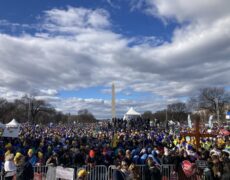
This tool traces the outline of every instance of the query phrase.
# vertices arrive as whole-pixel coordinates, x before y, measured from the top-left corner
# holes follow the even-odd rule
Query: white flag
[[[209,128],[212,128],[213,126],[212,119],[213,121],[213,115],[210,115],[209,117],[209,121],[208,125],[209,123]]]
[[[192,128],[192,124],[190,116],[190,113],[188,116],[188,124],[189,128]]]

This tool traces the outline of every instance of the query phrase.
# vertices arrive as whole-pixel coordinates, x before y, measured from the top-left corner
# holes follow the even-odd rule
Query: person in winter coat
[[[58,156],[56,152],[53,152],[53,153],[48,159],[46,162],[46,166],[55,166],[59,165],[59,161]]]
[[[14,157],[14,155],[12,154],[10,154],[6,156],[5,159],[4,167],[5,175],[4,174],[5,180],[12,180],[14,176],[16,173],[16,167],[13,161]]]
[[[227,163],[226,161],[224,164],[223,170],[223,174],[221,180],[229,180],[230,178],[230,164],[229,159]]]
[[[152,158],[148,158],[147,161],[147,165],[145,169],[145,174],[144,172],[145,176],[145,179],[152,180],[161,180],[161,175],[160,170],[157,166],[156,167]]]
[[[33,180],[34,176],[33,168],[30,162],[25,160],[25,155],[24,157],[21,153],[17,153],[14,159],[14,162],[17,168],[16,173],[16,180]]]
[[[171,155],[172,154],[170,154],[168,149],[165,149],[164,156],[163,154],[162,160],[162,164],[172,164],[173,163],[173,159]]]
[[[33,149],[29,149],[27,153],[28,157],[27,156],[28,160],[32,165],[33,166],[36,164],[38,159],[37,158],[33,151]]]

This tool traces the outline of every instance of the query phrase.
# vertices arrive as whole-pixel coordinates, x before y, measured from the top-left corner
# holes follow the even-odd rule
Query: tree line
[[[226,111],[230,111],[230,93],[223,88],[217,87],[208,87],[206,88],[200,89],[196,94],[188,98],[189,99],[185,102],[178,102],[167,105],[167,108],[157,112],[153,113],[149,111],[144,112],[142,116],[147,119],[157,119],[161,121],[162,122],[166,120],[166,119],[171,120],[175,120],[180,122],[187,121],[187,116],[193,112],[199,112],[200,117],[203,122],[208,120],[209,116],[213,115],[214,119],[217,119],[218,114],[221,121],[225,120]]]
[[[215,87],[210,87],[201,89],[200,89],[198,93],[188,98],[187,102],[179,102],[173,103],[168,105],[166,109],[161,110],[154,113],[150,111],[147,111],[142,114],[143,119],[157,119],[163,122],[166,118],[166,114],[168,120],[174,120],[182,122],[186,120],[189,113],[196,111],[200,112],[201,119],[206,120],[208,119],[209,115],[214,115],[214,118],[217,118],[218,113],[221,121],[225,119],[225,111],[230,109],[230,93],[223,88]],[[95,122],[96,120],[93,114],[89,110],[85,109],[79,110],[77,115],[68,114],[58,111],[48,103],[43,100],[39,100],[32,97],[25,96],[20,99],[17,99],[12,102],[8,101],[2,97],[0,100],[0,122],[4,123],[8,122],[14,118],[19,122],[43,123],[55,122],[53,123],[72,122]]]
[[[32,97],[25,96],[20,99],[17,99],[12,102],[8,101],[4,98],[0,98],[0,122],[5,123],[7,123],[13,119],[13,118],[17,120],[17,121],[21,123],[25,122],[29,122],[34,124],[43,123],[43,124],[53,122],[53,123],[72,122],[95,122],[96,120],[92,113],[91,113],[86,109],[79,110],[77,115],[66,114],[62,112],[56,110],[55,108],[45,101],[36,99]]]

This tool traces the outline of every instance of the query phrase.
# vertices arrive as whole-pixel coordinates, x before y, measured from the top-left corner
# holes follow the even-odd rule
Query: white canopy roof
[[[21,125],[14,119],[13,120],[6,124],[6,126],[16,126],[17,127]]]
[[[134,116],[140,116],[141,114],[136,111],[135,111],[133,107],[131,107],[125,115]]]

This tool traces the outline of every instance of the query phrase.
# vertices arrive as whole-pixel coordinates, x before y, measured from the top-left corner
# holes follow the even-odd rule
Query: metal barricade
[[[112,180],[113,179],[113,175],[116,169],[117,169],[115,165],[112,165],[108,167],[108,180]]]
[[[144,171],[146,166],[144,165],[135,165],[135,170],[139,177],[137,178],[140,180],[145,180],[145,173]],[[109,165],[108,172],[108,180],[116,180],[115,177],[114,178],[116,172],[121,170],[116,167],[117,166],[112,165],[110,167]],[[121,176],[124,176],[122,173]],[[125,180],[125,177],[124,178]]]
[[[116,176],[118,172],[119,173],[120,172],[120,176],[124,179],[125,179],[125,175],[121,173],[121,170],[116,167],[115,165],[112,165],[108,167],[108,180],[116,180]]]
[[[178,180],[178,176],[177,172],[173,171],[175,170],[175,165],[171,165],[171,164],[169,165],[163,165],[159,166],[160,172],[161,170],[162,179]],[[146,180],[145,173],[145,168],[149,168],[145,165],[135,165],[137,169],[138,175],[139,173],[139,177],[138,179],[142,180]],[[114,166],[109,166],[108,171],[108,180],[115,180],[113,174],[114,176],[115,171],[119,171],[119,169],[118,169]]]
[[[144,165],[135,165],[137,168],[137,170],[141,180],[145,180],[145,170],[146,166]]]
[[[116,171],[120,171],[116,166],[112,165],[108,167],[107,167],[103,165],[98,165],[93,167],[89,166],[77,167],[75,173],[77,175],[80,169],[81,171],[82,167],[84,169],[87,171],[87,175],[86,180],[114,180],[114,174]],[[178,174],[179,173],[175,172],[175,165],[169,164],[164,164],[160,166],[159,167],[161,172],[162,178],[163,179],[178,180]],[[40,180],[45,180],[47,175],[48,167],[49,166],[34,166],[34,169],[35,179]],[[145,180],[145,168],[147,168],[147,166],[145,165],[135,165],[137,171],[139,175],[139,178],[137,179],[144,180]],[[2,169],[0,172],[0,180],[4,180],[4,178],[2,175]],[[194,180],[196,179],[195,176],[193,177],[190,178]]]
[[[87,178],[85,179],[90,180],[107,180],[108,178],[108,168],[106,166],[102,165],[99,165],[91,167],[89,166],[83,166],[83,167],[87,172]],[[77,175],[79,171],[79,170],[83,169],[82,168],[78,168],[77,171]]]
[[[3,174],[3,169],[4,168],[0,167],[0,180],[3,180],[4,179]]]
[[[175,172],[175,165],[173,164],[164,164],[160,166],[161,170],[162,179],[178,180],[178,174],[179,173]]]
[[[44,180],[46,179],[46,175],[48,170],[48,166],[35,166],[33,167],[34,171],[34,176],[35,178],[33,179]]]

